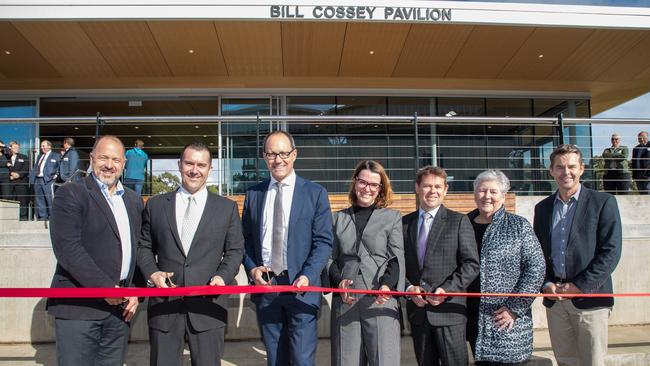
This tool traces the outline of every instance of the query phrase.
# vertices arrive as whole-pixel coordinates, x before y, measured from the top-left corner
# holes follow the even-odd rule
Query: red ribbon
[[[0,288],[0,298],[103,298],[169,296],[198,296],[271,293],[288,292],[300,293],[305,292],[318,292],[349,293],[371,295],[409,296],[414,294],[409,292],[349,289],[328,288],[309,286],[299,288],[287,285],[272,285],[270,286],[202,286],[167,288]],[[427,296],[473,297],[553,297],[572,298],[576,297],[585,298],[638,297],[650,297],[650,293],[582,294],[561,294],[521,293],[446,293],[442,294],[422,293],[418,295]]]

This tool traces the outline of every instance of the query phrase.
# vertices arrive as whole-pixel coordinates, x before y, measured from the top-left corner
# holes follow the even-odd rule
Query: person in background
[[[28,220],[28,207],[30,199],[28,192],[28,182],[27,178],[29,171],[29,164],[27,156],[20,153],[20,144],[15,141],[10,141],[9,146],[11,151],[10,164],[9,168],[10,172],[11,199],[20,202],[20,220],[23,221]]]
[[[58,181],[61,182],[76,181],[81,179],[81,176],[76,173],[79,167],[79,161],[80,163],[79,155],[75,147],[75,143],[74,139],[70,137],[66,137],[63,141],[63,152],[59,166]]]
[[[37,157],[33,167],[30,172],[29,181],[34,188],[36,216],[38,220],[44,221],[48,221],[50,216],[50,209],[52,205],[52,185],[56,179],[60,161],[60,154],[52,152],[52,145],[50,141],[46,140],[42,140],[40,145],[41,153]]]
[[[333,214],[334,239],[332,257],[328,264],[330,283],[343,290],[348,288],[387,291],[403,291],[405,270],[401,212],[386,207],[391,203],[392,189],[390,181],[383,167],[377,161],[367,160],[359,163],[354,170],[348,195],[351,206]],[[331,321],[331,364],[336,366],[357,365],[380,365],[393,366],[400,364],[400,334],[398,300],[390,296],[359,296],[343,293],[333,297]]]
[[[621,146],[621,136],[615,133],[611,137],[612,146],[605,149],[602,154],[605,164],[605,174],[603,177],[603,185],[605,191],[613,194],[622,195],[629,193],[631,181],[630,180],[629,161],[627,160],[629,153],[627,146]]]
[[[469,292],[494,293],[537,293],[541,287],[545,272],[545,260],[537,238],[530,223],[523,217],[507,212],[504,205],[506,194],[510,188],[510,181],[500,170],[488,170],[479,174],[474,182],[474,198],[477,208],[468,214],[474,230],[480,257],[480,271],[478,291],[474,288]],[[533,349],[533,323],[531,306],[535,298],[527,297],[482,297],[468,299],[468,329],[473,329],[468,334],[476,365],[491,366],[504,365],[522,365],[531,357]]]
[[[563,144],[554,149],[550,156],[550,172],[559,189],[535,206],[533,227],[542,247],[546,261],[546,272],[542,292],[556,296],[544,298],[552,347],[559,366],[589,365],[594,366],[604,366],[608,343],[608,319],[615,300],[611,297],[595,298],[563,298],[562,294],[601,293],[613,293],[612,276],[622,253],[622,223],[616,199],[610,194],[592,190],[579,183],[585,169],[580,149],[574,145]]]
[[[135,191],[138,195],[142,194],[143,187],[145,178],[145,174],[148,157],[147,153],[143,150],[144,144],[143,140],[136,138],[134,147],[126,152],[126,164],[124,178],[124,184]]]
[[[10,174],[10,160],[9,162],[10,153],[9,149],[0,139],[0,199],[11,199]]]
[[[650,143],[648,139],[648,131],[641,131],[637,136],[639,144],[634,147],[632,161],[632,172],[634,180],[637,186],[637,190],[642,194],[650,195]]]

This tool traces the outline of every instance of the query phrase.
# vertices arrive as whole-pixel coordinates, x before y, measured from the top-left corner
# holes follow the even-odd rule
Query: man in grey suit
[[[479,273],[479,265],[473,228],[467,216],[447,209],[442,204],[448,190],[447,175],[443,168],[428,166],[419,170],[416,177],[416,190],[420,205],[419,209],[403,218],[403,229],[405,252],[407,292],[414,292],[407,304],[407,313],[411,328],[417,362],[420,366],[439,365],[459,366],[468,364],[468,357],[465,334],[466,314],[466,299],[462,297],[444,297],[445,292],[464,292]],[[416,294],[423,292],[439,295],[423,297]]]
[[[222,286],[232,283],[242,261],[244,249],[244,242],[237,203],[209,192],[205,186],[211,170],[211,152],[204,143],[196,142],[184,147],[179,163],[182,185],[177,191],[153,197],[148,200],[143,216],[142,235],[138,249],[138,266],[151,285],[160,288],[180,286]],[[186,337],[189,344],[192,365],[220,365],[224,343],[224,329],[227,322],[227,296],[198,296],[194,297],[153,297],[149,299],[148,314],[151,365],[182,365],[182,356]]]

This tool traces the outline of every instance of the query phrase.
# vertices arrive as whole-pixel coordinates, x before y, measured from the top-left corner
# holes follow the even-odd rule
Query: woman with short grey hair
[[[504,205],[507,192],[511,185],[506,175],[498,170],[488,170],[479,174],[474,182],[474,198],[477,208],[468,214],[474,228],[480,259],[480,277],[469,286],[468,292],[495,293],[537,293],[541,287],[545,271],[545,262],[540,245],[529,222],[523,217],[507,212]],[[476,365],[521,365],[531,357],[533,345],[533,329],[531,305],[534,299],[526,297],[481,297],[468,299],[468,313],[467,336],[472,348]]]

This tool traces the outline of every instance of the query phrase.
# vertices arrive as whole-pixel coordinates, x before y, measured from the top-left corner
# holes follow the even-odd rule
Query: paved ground
[[[609,354],[606,362],[607,366],[650,366],[650,325],[643,326],[610,327],[610,335]],[[42,344],[36,345],[20,344],[18,345],[0,345],[0,365],[23,366],[39,365],[56,366],[54,344]],[[254,341],[232,342],[227,342],[222,366],[249,366],[265,364],[265,353],[261,342]],[[536,331],[535,336],[535,350],[533,358],[528,365],[554,365],[549,337],[547,331]],[[126,366],[148,366],[148,356],[149,348],[147,343],[131,343]],[[412,345],[410,337],[402,337],[402,366],[409,366],[416,365],[412,351]],[[317,359],[317,365],[330,365],[329,339],[321,339],[318,346]],[[190,365],[188,354],[184,356],[184,365]]]

